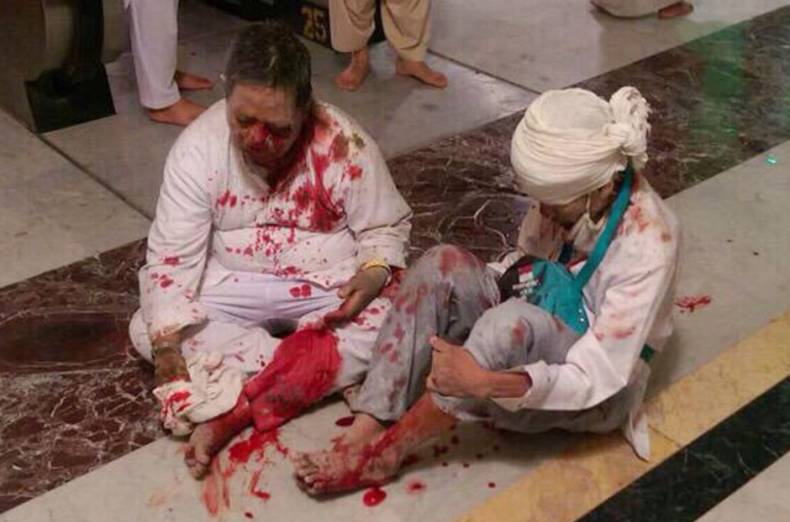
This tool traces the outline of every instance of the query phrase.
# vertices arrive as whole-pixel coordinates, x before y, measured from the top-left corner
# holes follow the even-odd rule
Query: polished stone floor
[[[396,183],[414,209],[413,256],[442,241],[465,245],[484,259],[493,259],[510,247],[527,199],[515,192],[508,160],[510,135],[522,109],[544,89],[577,84],[606,96],[625,83],[639,87],[654,108],[648,177],[682,219],[686,240],[678,295],[709,295],[712,304],[689,315],[677,309],[677,332],[666,355],[657,362],[650,394],[665,405],[680,386],[714,367],[737,373],[739,366],[720,366],[732,348],[790,309],[788,212],[790,152],[790,9],[783,1],[699,2],[693,19],[663,23],[650,19],[629,23],[603,18],[581,1],[529,1],[537,16],[514,23],[501,2],[492,2],[486,9],[448,0],[437,0],[433,64],[449,75],[451,86],[439,92],[394,75],[391,51],[383,44],[374,49],[374,74],[362,90],[352,94],[339,91],[331,83],[344,58],[310,43],[318,95],[352,113],[383,147]],[[0,409],[0,513],[0,520],[201,520],[211,518],[204,504],[208,484],[193,484],[180,465],[179,444],[164,438],[157,422],[150,369],[130,351],[125,325],[137,305],[136,271],[143,259],[146,229],[153,212],[164,157],[179,129],[150,124],[136,105],[136,89],[128,74],[128,58],[109,67],[118,115],[37,137],[0,113],[0,215],[6,225],[0,235],[0,259],[7,268],[0,276]],[[229,485],[232,501],[217,515],[222,519],[425,520],[506,520],[496,503],[511,507],[522,483],[558,461],[573,460],[580,437],[557,434],[525,438],[470,427],[461,433],[459,446],[442,439],[421,454],[421,461],[388,488],[389,500],[374,511],[362,506],[359,494],[318,503],[303,498],[290,481],[290,466],[275,452],[265,455],[265,484],[273,497],[266,503],[248,492],[255,465],[238,472]],[[182,0],[180,56],[189,69],[217,78],[229,40],[245,22],[193,0]],[[706,520],[735,520],[745,508],[765,510],[767,520],[782,520],[790,505],[761,492],[781,488],[785,457],[763,472],[745,473],[744,487],[707,514]],[[784,329],[765,345],[777,352],[767,370],[749,374],[751,386],[727,381],[722,393],[738,398],[738,409],[757,398],[790,371],[790,337]],[[344,405],[335,401],[282,429],[284,445],[294,448],[318,447],[335,434],[334,420],[347,414]],[[533,37],[560,15],[582,28],[593,22],[618,36],[599,47],[599,33],[579,29],[573,48]],[[451,35],[482,20],[491,28],[483,46],[453,45]],[[665,430],[666,451],[659,451],[654,466],[709,430],[709,426],[682,436]],[[538,498],[529,508],[551,520],[573,520],[579,516]],[[606,477],[619,475],[604,464],[588,496],[591,509],[606,499]],[[488,48],[514,53],[520,44],[529,50],[522,62],[510,61],[510,76]],[[790,443],[787,409],[776,412],[779,432],[778,460]],[[655,430],[689,412],[676,405],[657,416]],[[703,408],[704,400],[688,393],[684,409]],[[195,99],[208,103],[221,96],[217,88]],[[572,467],[559,480],[576,481]],[[636,475],[619,483],[618,490],[636,480]],[[562,58],[575,49],[577,62]],[[734,405],[721,418],[737,413]]]

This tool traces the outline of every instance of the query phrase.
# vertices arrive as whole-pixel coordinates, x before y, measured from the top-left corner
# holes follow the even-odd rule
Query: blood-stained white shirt
[[[236,272],[258,272],[307,281],[328,289],[342,286],[365,262],[379,258],[394,267],[404,267],[410,229],[411,210],[397,190],[376,144],[356,123],[338,109],[324,103],[316,106],[312,137],[307,140],[287,176],[272,188],[244,160],[241,152],[232,144],[224,99],[213,105],[181,134],[168,155],[154,222],[148,237],[147,264],[140,270],[141,306],[151,336],[168,333],[205,320],[206,312],[199,300],[201,286],[208,280],[220,280]]]
[[[522,398],[495,400],[508,409],[530,409],[576,411],[595,407],[627,387],[647,378],[649,369],[639,356],[645,344],[657,351],[661,351],[672,332],[672,310],[681,230],[677,218],[643,177],[637,175],[630,204],[602,262],[584,289],[584,301],[591,326],[570,349],[563,364],[532,363],[518,369],[531,375],[532,387]],[[528,212],[522,225],[519,240],[519,253],[557,260],[564,240],[563,230],[542,216],[537,203]],[[646,432],[629,438],[641,456],[646,452]],[[584,253],[592,251],[597,235],[583,244],[574,244],[575,249]],[[576,274],[583,265],[583,259],[570,268]],[[641,429],[630,425],[624,427],[627,431]],[[642,399],[641,395],[636,398],[638,408]]]

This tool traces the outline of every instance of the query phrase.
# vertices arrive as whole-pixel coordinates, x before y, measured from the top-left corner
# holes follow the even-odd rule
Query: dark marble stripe
[[[723,500],[790,450],[790,377],[760,396],[620,492],[580,519],[580,522],[615,522],[619,521],[662,522],[677,522],[694,521]]]
[[[0,512],[119,457],[161,435],[150,393],[152,373],[131,351],[125,332],[127,320],[138,304],[136,272],[143,259],[143,242],[129,245],[0,290],[0,382],[5,392],[0,400]],[[790,137],[790,52],[790,10],[789,6],[580,84],[606,95],[625,83],[638,86],[655,108],[648,177],[665,197],[736,165]],[[510,136],[520,117],[519,113],[389,161],[394,179],[414,209],[413,256],[438,242],[450,242],[466,246],[488,260],[512,246],[527,200],[513,189],[509,158]]]

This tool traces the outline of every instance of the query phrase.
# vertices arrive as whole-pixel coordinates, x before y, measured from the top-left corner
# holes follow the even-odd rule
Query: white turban
[[[516,182],[524,192],[542,202],[553,205],[564,204],[604,186],[612,179],[613,175],[626,167],[629,157],[635,169],[641,169],[647,161],[647,137],[650,127],[648,122],[649,104],[634,87],[623,87],[612,96],[609,103],[589,91],[577,88],[545,92],[530,105],[513,135],[511,147],[511,161],[516,174]]]

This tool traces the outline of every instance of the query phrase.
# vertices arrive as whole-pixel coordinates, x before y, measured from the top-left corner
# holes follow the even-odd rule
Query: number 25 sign
[[[317,6],[307,5],[303,5],[301,9],[302,19],[302,35],[307,38],[321,44],[327,44],[329,39],[328,14],[326,10]]]

